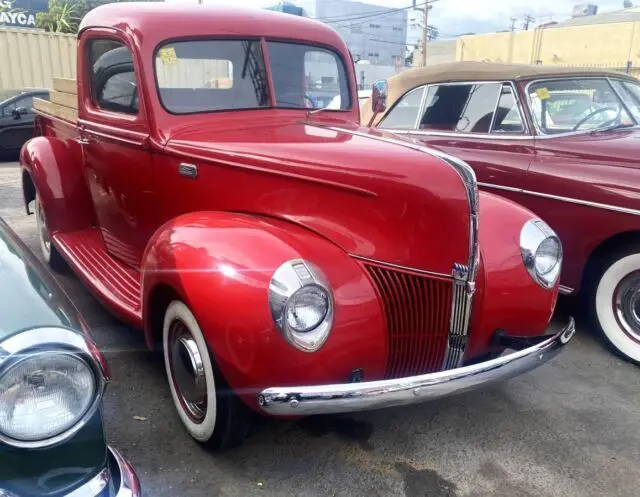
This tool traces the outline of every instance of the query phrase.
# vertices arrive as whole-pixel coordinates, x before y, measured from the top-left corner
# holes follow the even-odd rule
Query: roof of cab
[[[143,2],[126,2],[102,5],[90,11],[83,19],[80,25],[80,32],[90,27],[114,28],[127,32],[140,41],[158,43],[163,40],[185,37],[220,36],[220,35],[273,38],[305,41],[332,46],[344,47],[344,43],[336,31],[327,25],[311,19],[272,11],[253,8],[243,8],[215,5],[195,5],[187,6],[177,3]]]

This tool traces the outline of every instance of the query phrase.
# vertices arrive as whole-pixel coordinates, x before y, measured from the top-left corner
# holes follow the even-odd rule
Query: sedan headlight
[[[333,321],[333,300],[328,285],[319,270],[308,262],[297,259],[283,263],[275,272],[271,280],[269,288],[269,301],[271,313],[276,325],[286,340],[295,347],[306,352],[313,352],[319,349],[325,342],[328,337]]]
[[[16,447],[31,448],[41,448],[59,443],[69,438],[83,426],[99,407],[106,380],[100,365],[95,359],[92,347],[82,335],[62,328],[41,328],[27,331],[10,337],[0,344],[0,441]]]
[[[551,289],[559,277],[562,261],[562,247],[559,239],[552,229],[545,223],[540,220],[536,219],[527,221],[523,227],[520,236],[520,246],[524,264],[532,278],[541,286],[546,289]]]

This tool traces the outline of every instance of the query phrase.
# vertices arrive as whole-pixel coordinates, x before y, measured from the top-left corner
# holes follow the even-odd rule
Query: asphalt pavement
[[[175,414],[160,357],[147,351],[141,334],[112,318],[72,274],[55,275],[86,318],[110,364],[113,378],[105,396],[104,409],[108,439],[135,465],[146,497],[193,496],[356,496],[457,497],[640,496],[640,368],[620,360],[606,350],[578,319],[578,335],[561,355],[539,369],[492,388],[418,406],[395,408],[343,417],[320,417],[297,422],[265,420],[243,446],[223,453],[208,453],[187,435]],[[0,214],[39,256],[34,217],[24,214],[19,170],[16,163],[0,163]],[[573,306],[571,301],[562,301],[556,317],[561,321]]]

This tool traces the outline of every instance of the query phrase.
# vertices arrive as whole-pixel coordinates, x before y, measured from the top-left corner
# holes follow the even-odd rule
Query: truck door
[[[78,75],[86,75],[86,80],[79,85],[79,125],[88,185],[95,207],[97,219],[106,249],[110,254],[133,267],[138,268],[146,242],[150,237],[147,208],[150,204],[148,197],[152,181],[151,158],[148,147],[148,123],[139,95],[140,81],[136,70],[132,51],[125,40],[88,31],[82,38],[81,47],[85,55],[79,66]]]

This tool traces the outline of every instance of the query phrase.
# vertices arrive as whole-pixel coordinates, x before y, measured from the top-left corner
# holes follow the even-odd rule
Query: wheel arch
[[[588,293],[593,286],[593,279],[600,269],[602,264],[610,254],[621,250],[625,247],[636,245],[640,246],[640,230],[630,230],[615,234],[605,239],[597,246],[592,250],[588,257],[582,273],[580,284],[581,292]]]

